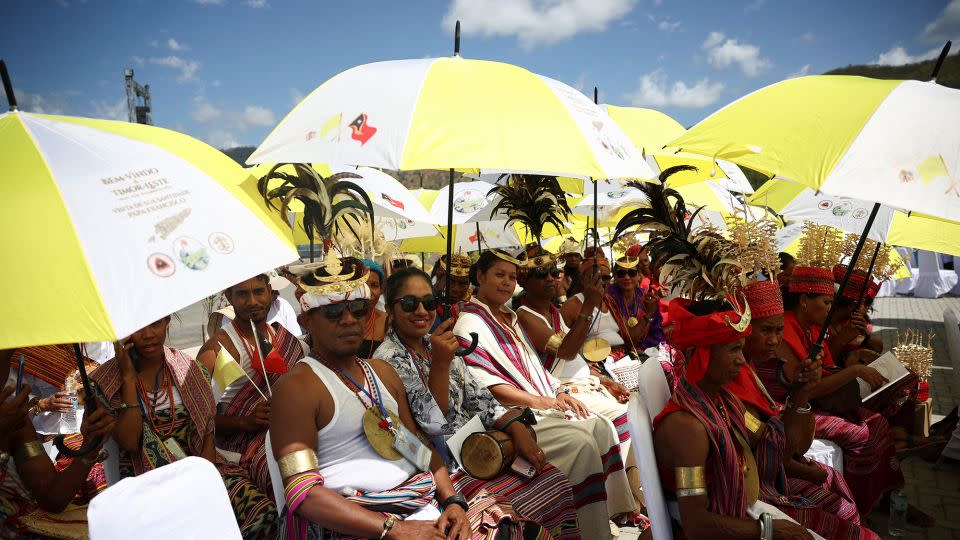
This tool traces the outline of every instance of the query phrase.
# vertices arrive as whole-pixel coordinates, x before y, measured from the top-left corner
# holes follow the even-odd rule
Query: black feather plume
[[[651,265],[659,274],[660,283],[668,284],[671,290],[693,300],[724,298],[730,293],[737,280],[740,265],[733,257],[733,245],[716,231],[708,229],[693,231],[692,224],[696,215],[703,208],[697,208],[691,216],[680,193],[666,186],[667,180],[674,174],[685,171],[696,171],[696,167],[681,165],[662,170],[659,184],[644,182],[628,182],[629,186],[640,189],[648,198],[644,205],[627,213],[617,224],[613,237],[614,241],[629,231],[641,231],[649,233],[649,240],[646,245],[651,261]]]
[[[502,214],[506,216],[509,224],[521,223],[536,240],[538,244],[541,243],[544,228],[548,225],[553,225],[560,232],[571,211],[566,199],[565,193],[555,177],[538,175],[511,175],[505,182],[494,187],[490,192],[500,196],[501,200],[493,208],[492,215]]]

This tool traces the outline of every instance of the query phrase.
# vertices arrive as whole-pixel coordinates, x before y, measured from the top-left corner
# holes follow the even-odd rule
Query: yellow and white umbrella
[[[857,199],[833,196],[817,192],[800,184],[774,179],[767,182],[750,197],[751,204],[765,207],[780,215],[788,224],[808,221],[831,226],[849,233],[862,234],[873,203]],[[956,255],[960,255],[960,223],[931,217],[916,213],[909,214],[882,204],[867,237],[887,244]]]
[[[223,153],[186,135],[156,127],[112,121],[14,112],[0,114],[0,147],[3,155],[0,194],[6,208],[0,215],[0,251],[6,254],[0,274],[5,286],[4,314],[0,320],[0,349],[45,344],[115,340],[241,280],[297,259],[297,255],[279,220],[269,217],[238,186],[247,173]]]
[[[960,91],[931,82],[881,80],[850,76],[809,76],[782,81],[754,92],[722,108],[670,143],[671,147],[714,157],[730,148],[751,149],[729,159],[741,165],[833,195],[860,199],[960,222]]]
[[[400,170],[468,168],[601,178],[654,178],[654,173],[615,122],[583,94],[562,83],[509,64],[456,57],[387,61],[358,66],[334,76],[309,94],[277,126],[250,157],[248,163],[281,162],[332,162]]]

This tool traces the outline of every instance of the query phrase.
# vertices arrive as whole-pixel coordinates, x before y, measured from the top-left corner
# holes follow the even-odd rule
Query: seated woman
[[[609,262],[602,258],[598,259],[588,258],[581,264],[581,274],[593,268],[595,260],[604,283],[614,278],[614,283],[608,287],[599,306],[589,312],[581,313],[584,302],[584,292],[579,293],[568,299],[560,310],[567,327],[572,327],[577,317],[590,316],[588,338],[605,340],[612,347],[605,364],[610,368],[617,361],[635,352],[643,352],[647,346],[658,346],[662,337],[662,320],[659,310],[659,297],[653,294],[644,294],[637,286],[637,258],[621,257],[617,262],[612,275],[609,269]]]
[[[539,445],[544,452],[547,460],[563,472],[573,484],[580,528],[586,538],[606,538],[610,536],[609,517],[629,515],[637,510],[623,467],[616,430],[605,418],[591,416],[584,404],[572,396],[568,390],[560,391],[560,382],[546,371],[524,337],[515,313],[506,305],[515,290],[519,260],[497,251],[485,251],[477,262],[475,273],[479,286],[477,294],[472,301],[465,304],[453,330],[462,345],[470,344],[472,332],[479,337],[477,348],[464,358],[472,376],[503,405],[535,408],[537,415],[536,433]]]
[[[579,537],[570,483],[561,472],[548,463],[528,428],[518,421],[512,421],[521,411],[502,407],[485,388],[476,383],[461,358],[453,355],[459,343],[451,330],[454,321],[444,321],[432,335],[428,333],[436,316],[437,299],[433,296],[429,276],[415,267],[393,272],[388,280],[385,292],[387,310],[392,324],[384,342],[374,354],[374,358],[386,361],[395,369],[404,385],[412,414],[421,430],[432,440],[437,450],[446,453],[446,440],[475,416],[479,416],[487,429],[501,429],[509,434],[518,453],[537,468],[537,475],[530,480],[508,471],[489,481],[472,478],[460,469],[451,475],[455,489],[469,499],[485,491],[497,502],[505,502],[519,518],[543,528],[554,538]],[[450,468],[454,463],[448,454],[445,461]]]
[[[837,299],[838,305],[831,323],[829,344],[832,356],[841,365],[859,363],[868,364],[883,352],[883,343],[881,338],[873,334],[870,325],[868,312],[879,289],[879,284],[871,278],[868,280],[865,271],[854,269],[846,286]],[[834,282],[840,285],[847,266],[838,264],[833,269]]]
[[[696,303],[676,298],[670,305],[669,318],[674,327],[670,343],[687,354],[687,365],[670,401],[654,421],[654,444],[664,490],[674,502],[669,505],[673,516],[682,529],[675,528],[675,538],[750,539],[790,539],[811,538],[803,526],[784,520],[773,520],[769,514],[763,514],[757,521],[747,515],[747,508],[756,501],[760,493],[757,465],[749,445],[743,405],[725,386],[735,379],[745,363],[743,352],[744,339],[750,332],[748,313],[737,313],[725,301],[707,300]]]
[[[785,405],[776,402],[769,395],[753,369],[754,362],[763,362],[776,357],[776,350],[782,338],[784,309],[779,286],[775,280],[752,282],[745,289],[745,296],[750,307],[752,332],[745,340],[744,355],[747,361],[735,379],[725,385],[742,402],[745,412],[745,425],[749,431],[751,447],[757,459],[760,482],[760,500],[776,506],[808,528],[827,538],[878,538],[875,534],[860,527],[860,516],[848,485],[834,468],[803,458],[812,441],[815,427],[809,404],[809,393],[820,380],[820,361],[804,361],[803,372],[806,384],[790,394]]]
[[[164,345],[170,320],[167,316],[132,334],[128,342],[117,348],[115,357],[96,370],[92,377],[98,384],[108,402],[117,412],[117,423],[114,436],[120,448],[120,467],[122,476],[135,476],[187,456],[203,457],[214,463],[222,474],[243,538],[271,538],[277,534],[277,508],[251,481],[240,466],[226,462],[214,449],[214,418],[216,411],[207,372],[198,362],[181,352]]]
[[[386,329],[386,313],[377,308],[382,292],[385,281],[385,275],[381,266],[370,259],[365,259],[364,263],[370,270],[367,284],[370,289],[371,314],[368,318],[363,330],[363,338],[358,355],[362,358],[371,358],[375,350],[383,341]]]
[[[37,432],[28,417],[30,386],[25,384],[19,396],[14,396],[14,386],[7,386],[0,391],[0,524],[0,536],[7,539],[12,532],[14,538],[46,538],[48,534],[58,533],[75,535],[88,534],[84,510],[60,516],[54,515],[64,511],[84,485],[93,466],[98,464],[100,449],[114,430],[114,418],[103,406],[84,416],[80,428],[80,433],[89,439],[100,437],[100,444],[59,471],[55,468],[43,446]]]

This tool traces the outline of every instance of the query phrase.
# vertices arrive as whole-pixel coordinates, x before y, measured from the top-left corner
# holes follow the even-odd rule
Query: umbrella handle
[[[91,413],[95,411],[97,407],[97,400],[86,372],[83,353],[79,345],[75,343],[73,347],[81,381],[85,394],[85,413]],[[93,449],[99,447],[103,437],[99,435],[90,441],[85,441],[85,444],[76,450],[67,447],[64,442],[65,435],[58,435],[53,441],[59,452],[70,457],[75,458],[89,454]]]
[[[778,358],[777,361],[776,375],[779,383],[787,389],[791,393],[799,389],[804,386],[804,383],[797,381],[791,382],[786,379],[784,368],[786,361],[782,358]],[[815,344],[812,349],[810,358],[816,358],[823,346],[819,344]]]
[[[463,357],[468,355],[472,353],[476,348],[478,344],[478,334],[475,332],[470,332],[471,342],[467,347],[458,347],[455,352],[455,356]]]
[[[102,435],[98,435],[93,439],[89,441],[85,441],[85,444],[75,451],[64,444],[65,435],[59,435],[54,438],[53,442],[60,454],[66,455],[72,458],[80,457],[89,454],[94,449],[99,447],[103,437]]]

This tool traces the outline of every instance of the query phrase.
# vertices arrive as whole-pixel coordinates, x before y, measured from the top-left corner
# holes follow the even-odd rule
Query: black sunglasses
[[[531,277],[539,279],[545,279],[548,275],[556,279],[560,276],[562,272],[559,268],[554,267],[552,268],[536,268],[531,271]]]
[[[638,273],[637,269],[617,269],[615,272],[616,278],[622,278],[628,276],[633,277],[637,277]]]
[[[437,307],[437,300],[431,293],[420,298],[413,295],[408,295],[398,298],[394,303],[399,305],[404,312],[410,313],[415,312],[421,303],[426,311],[434,311]]]
[[[355,299],[349,301],[334,303],[322,306],[318,308],[322,310],[324,315],[328,320],[335,321],[341,320],[345,312],[348,308],[352,316],[359,319],[367,316],[370,309],[369,302],[365,299]]]

